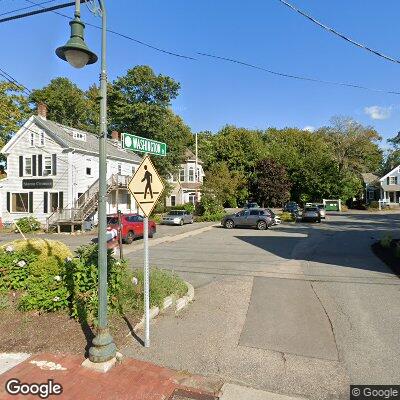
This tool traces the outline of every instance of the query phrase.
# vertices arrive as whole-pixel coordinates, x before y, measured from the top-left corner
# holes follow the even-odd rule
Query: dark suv
[[[272,218],[268,210],[259,208],[255,208],[251,209],[246,209],[235,214],[229,215],[224,217],[221,222],[222,226],[228,229],[231,229],[235,227],[254,227],[260,230],[264,230],[269,228],[273,224]]]

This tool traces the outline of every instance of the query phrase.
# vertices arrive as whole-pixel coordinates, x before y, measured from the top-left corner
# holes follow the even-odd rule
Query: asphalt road
[[[219,376],[231,381],[266,390],[318,399],[348,399],[349,384],[395,384],[400,382],[400,280],[374,256],[370,249],[372,243],[388,232],[400,231],[400,214],[393,213],[387,214],[354,213],[346,215],[331,216],[321,224],[299,224],[283,225],[264,232],[248,229],[227,230],[219,228],[174,242],[161,243],[150,249],[150,265],[172,269],[196,286],[196,300],[189,308],[176,316],[168,313],[152,322],[151,349],[144,349],[134,340],[122,353],[191,372]],[[135,265],[142,265],[142,251],[127,255]]]

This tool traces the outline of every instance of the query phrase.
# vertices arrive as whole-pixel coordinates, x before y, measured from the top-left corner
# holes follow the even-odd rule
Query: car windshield
[[[173,210],[175,211],[171,211],[170,210],[169,215],[174,216],[184,215],[185,211],[183,210]]]
[[[324,209],[324,205],[321,204],[321,205],[316,206],[320,209]]]
[[[307,212],[317,212],[318,210],[318,208],[316,207],[309,207],[304,210]]]
[[[107,224],[111,225],[118,224],[118,218],[116,217],[108,217],[107,220]]]

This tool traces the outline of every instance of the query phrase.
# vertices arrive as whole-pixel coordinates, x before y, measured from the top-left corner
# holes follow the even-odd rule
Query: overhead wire
[[[30,5],[32,6],[28,6],[16,9],[2,13],[0,15],[1,16],[17,13],[17,12],[22,11],[33,8],[37,5]],[[39,5],[42,5],[50,3],[56,1],[54,0],[49,0],[39,3]]]
[[[371,48],[363,44],[358,42],[330,27],[317,20],[317,19],[301,10],[289,3],[285,0],[277,0],[282,4],[301,15],[315,24],[327,31],[358,47],[376,55],[377,56],[387,60],[395,63],[400,64],[400,60],[385,54],[380,51]]]
[[[275,71],[259,66],[235,59],[220,56],[206,53],[202,53],[198,52],[197,54],[201,55],[201,56],[229,62],[237,64],[262,71],[271,74],[282,77],[312,82],[325,84],[342,86],[349,87],[366,90],[385,93],[390,94],[400,95],[399,91],[388,90],[384,89],[372,88],[357,84],[324,80],[303,76],[284,73]]]

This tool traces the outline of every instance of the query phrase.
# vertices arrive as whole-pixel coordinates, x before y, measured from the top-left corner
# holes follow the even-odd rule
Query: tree
[[[33,90],[29,98],[35,109],[38,103],[42,102],[46,104],[48,108],[48,118],[53,121],[69,126],[93,132],[97,132],[96,127],[93,123],[94,115],[98,110],[94,102],[89,100],[85,92],[67,78],[59,77],[54,79],[46,86],[41,89]]]
[[[23,88],[15,84],[7,82],[0,82],[0,146],[3,147],[13,134],[17,132],[25,120],[28,118],[30,109],[29,109],[27,97],[23,95]]]
[[[258,162],[255,168],[255,171],[250,180],[250,192],[254,200],[261,203],[263,208],[266,205],[271,207],[276,206],[281,206],[290,199],[290,191],[291,185],[285,167],[271,158],[267,158]]]
[[[206,173],[202,191],[205,194],[215,199],[216,203],[222,206],[236,207],[236,197],[239,190],[246,185],[246,181],[241,173],[234,171],[230,171],[227,164],[224,162],[219,162],[212,165]]]
[[[161,174],[165,177],[169,174],[176,172],[178,166],[183,160],[184,153],[192,138],[190,130],[180,117],[174,114],[170,109],[171,101],[177,97],[180,85],[170,77],[156,74],[149,66],[138,66],[128,70],[126,75],[118,78],[114,81],[110,89],[109,99],[110,119],[110,129],[134,134],[167,143],[168,151],[166,157],[159,157],[154,159],[155,163]]]
[[[243,128],[239,128],[231,125],[227,125],[218,132],[215,138],[216,161],[226,162],[231,171],[241,171],[248,175],[252,172],[256,163],[267,154],[267,150],[262,139],[263,131],[254,130],[250,130]]]

